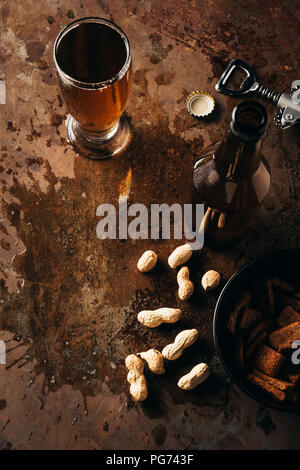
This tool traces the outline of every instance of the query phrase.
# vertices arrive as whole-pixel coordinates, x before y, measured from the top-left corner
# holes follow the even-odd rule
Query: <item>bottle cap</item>
[[[201,90],[197,90],[190,93],[186,100],[186,107],[188,111],[192,116],[197,117],[205,117],[212,113],[213,109],[214,111],[215,103],[214,98],[210,94],[206,92]]]

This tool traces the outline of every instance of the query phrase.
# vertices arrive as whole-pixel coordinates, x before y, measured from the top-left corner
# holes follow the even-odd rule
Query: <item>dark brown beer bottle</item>
[[[205,243],[213,247],[221,249],[240,241],[251,225],[270,187],[270,168],[261,153],[262,139],[266,129],[267,121],[267,112],[261,104],[255,101],[244,101],[233,110],[232,119],[229,129],[223,141],[211,146],[204,151],[194,168],[193,182],[197,192],[197,202],[205,203],[205,215],[200,228],[204,231]]]

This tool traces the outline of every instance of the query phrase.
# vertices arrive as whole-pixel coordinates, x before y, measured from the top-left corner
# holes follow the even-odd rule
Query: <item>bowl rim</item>
[[[214,310],[213,325],[213,337],[217,353],[226,372],[232,380],[235,385],[245,394],[257,402],[267,407],[281,412],[300,413],[300,408],[293,407],[293,404],[288,404],[284,402],[278,402],[278,405],[275,400],[271,398],[269,399],[262,394],[261,397],[243,384],[235,375],[231,368],[227,363],[223,356],[220,346],[220,342],[218,334],[220,330],[218,327],[218,320],[220,317],[221,306],[222,301],[228,290],[235,281],[243,272],[248,270],[252,266],[269,258],[279,256],[286,254],[290,255],[294,254],[298,256],[300,255],[300,249],[294,248],[290,248],[286,249],[282,249],[270,251],[251,260],[244,265],[233,274],[224,286],[219,296]],[[284,403],[292,406],[283,406]]]

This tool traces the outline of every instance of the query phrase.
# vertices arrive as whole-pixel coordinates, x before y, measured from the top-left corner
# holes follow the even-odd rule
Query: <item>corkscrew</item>
[[[292,83],[291,94],[283,93],[282,94],[264,86],[258,82],[254,72],[247,63],[239,59],[233,59],[230,63],[215,86],[216,90],[226,95],[238,97],[243,96],[247,96],[252,93],[255,93],[268,100],[274,103],[279,109],[278,113],[274,116],[275,123],[284,129],[290,127],[295,124],[300,122],[300,80],[296,80]],[[229,80],[238,69],[242,70],[247,75],[241,84],[239,89],[231,89],[227,87]]]

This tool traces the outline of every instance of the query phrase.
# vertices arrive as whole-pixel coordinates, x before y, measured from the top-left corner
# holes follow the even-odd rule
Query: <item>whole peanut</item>
[[[206,380],[210,374],[210,367],[205,363],[201,363],[192,368],[192,369],[189,373],[179,379],[178,383],[178,387],[184,390],[191,390]]]
[[[186,300],[190,298],[193,293],[194,289],[194,284],[190,281],[189,276],[190,272],[188,267],[184,266],[182,266],[177,275],[177,280],[179,287],[178,291],[178,295],[181,300]]]
[[[220,274],[217,271],[213,270],[208,270],[203,276],[201,282],[202,286],[205,291],[211,290],[215,288],[219,285],[221,278]]]
[[[161,375],[161,374],[165,373],[163,356],[162,356],[161,352],[155,349],[151,349],[147,351],[139,353],[138,355],[147,362],[150,371],[156,374]]]
[[[198,331],[195,329],[191,329],[189,330],[184,330],[177,335],[173,343],[168,345],[163,349],[162,354],[165,359],[172,360],[176,360],[181,356],[184,349],[190,346],[197,340],[198,336]]]
[[[147,382],[143,372],[144,372],[144,364],[142,360],[134,354],[130,354],[130,355],[126,357],[125,364],[129,371],[127,376],[127,380],[130,384],[130,393],[134,401],[144,401],[148,395],[148,391]]]
[[[173,269],[185,263],[191,258],[193,251],[190,245],[186,243],[186,244],[180,246],[175,249],[171,254],[168,259],[168,263],[171,268]]]
[[[181,315],[181,310],[179,309],[163,307],[155,310],[148,310],[142,311],[138,313],[138,321],[145,326],[150,328],[154,328],[159,326],[163,323],[175,323],[180,319]]]
[[[142,272],[147,272],[153,269],[155,266],[157,262],[157,255],[154,251],[150,250],[148,250],[143,253],[138,262],[137,265],[138,270]]]

